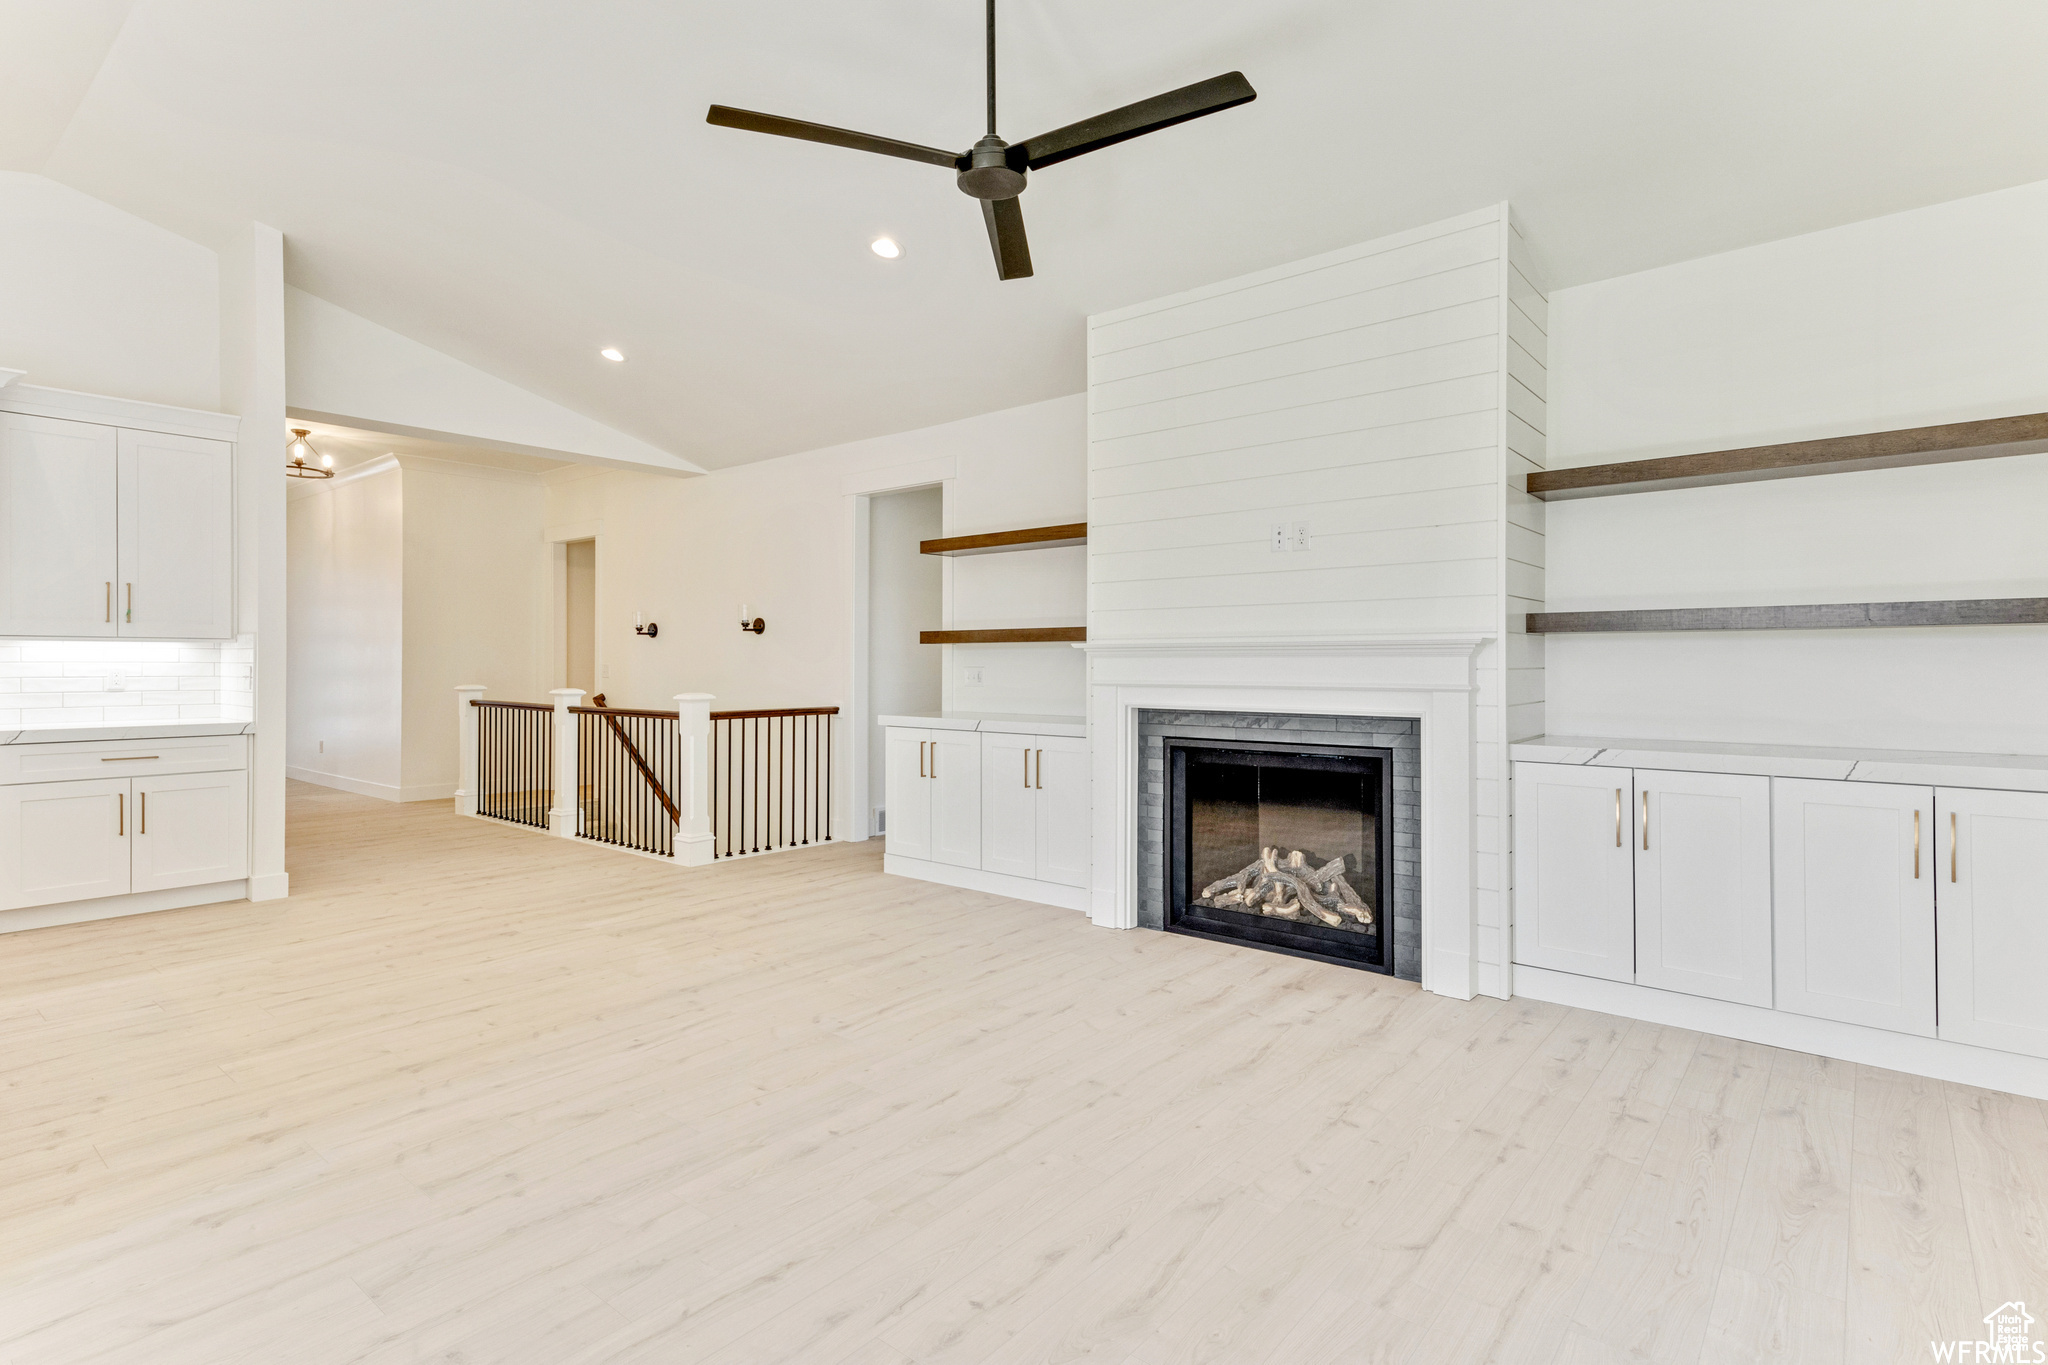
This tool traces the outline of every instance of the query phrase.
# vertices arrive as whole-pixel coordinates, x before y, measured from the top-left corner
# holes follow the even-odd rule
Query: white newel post
[[[579,766],[576,718],[569,708],[581,705],[584,695],[583,689],[561,688],[550,691],[554,703],[553,722],[553,796],[549,816],[549,833],[571,838],[576,834]]]
[[[710,694],[691,693],[674,696],[678,714],[678,741],[681,751],[682,790],[678,795],[679,816],[674,837],[675,859],[679,865],[694,866],[710,864],[715,858],[715,839],[711,829],[711,801],[709,763],[711,735],[710,704],[715,698]]]
[[[480,685],[462,685],[455,688],[458,704],[458,778],[455,795],[457,813],[472,816],[477,813],[479,708],[472,704],[484,696],[486,688]]]

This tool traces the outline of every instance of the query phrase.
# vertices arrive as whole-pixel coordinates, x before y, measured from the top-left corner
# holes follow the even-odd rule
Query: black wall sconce
[[[636,617],[635,633],[650,639],[658,636],[658,624],[649,622],[641,625]]]
[[[740,629],[744,632],[749,632],[759,635],[765,632],[765,619],[757,617],[749,619],[747,606],[743,603],[740,608]]]

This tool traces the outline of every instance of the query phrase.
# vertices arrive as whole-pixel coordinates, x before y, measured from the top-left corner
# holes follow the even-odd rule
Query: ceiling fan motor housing
[[[966,158],[968,164],[958,172],[957,183],[962,192],[972,197],[985,200],[1005,200],[1014,198],[1025,188],[1027,177],[1025,172],[1010,167],[1007,156],[1008,144],[991,133],[976,142]]]

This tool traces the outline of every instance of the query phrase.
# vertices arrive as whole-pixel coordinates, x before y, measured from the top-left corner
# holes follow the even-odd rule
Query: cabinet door
[[[137,779],[133,783],[133,890],[144,891],[208,884],[248,877],[248,776],[246,771],[187,774]]]
[[[115,509],[116,431],[109,426],[0,413],[0,636],[114,636],[118,582]]]
[[[1515,919],[1513,960],[1519,963],[1625,982],[1634,980],[1633,773],[1627,769],[1534,763],[1514,764]]]
[[[1934,872],[1938,910],[1939,1010],[1938,1037],[2038,1056],[2048,1056],[2048,877],[2048,794],[1942,789],[1934,796],[1937,819]]]
[[[125,778],[0,786],[0,908],[22,908],[123,894],[130,890],[130,835],[133,825],[129,783]]]
[[[1772,1002],[1771,835],[1769,778],[1758,776],[1636,770],[1638,828],[1635,853],[1635,964],[1638,984],[1769,1008]]]
[[[918,729],[892,727],[886,730],[885,821],[886,852],[899,856],[927,860],[932,859],[932,784],[928,776],[930,732]]]
[[[946,864],[972,868],[981,867],[981,735],[971,731],[932,730],[930,734],[932,859]]]
[[[1033,760],[1035,736],[990,733],[982,735],[981,787],[981,866],[988,871],[1029,878],[1037,877],[1038,834],[1037,830],[1038,796],[1034,787]]]
[[[230,638],[233,630],[233,528],[232,445],[217,441],[123,430],[119,434],[119,572],[115,613],[120,635],[159,638]]]
[[[1775,1004],[1781,1010],[1926,1036],[1934,1036],[1936,992],[1934,909],[1936,850],[1931,787],[1782,778],[1773,780],[1773,850],[1775,917]]]
[[[1091,808],[1092,774],[1086,739],[1043,735],[1034,739],[1034,795],[1039,799],[1036,825],[1038,879],[1079,888],[1087,885],[1091,863]]]

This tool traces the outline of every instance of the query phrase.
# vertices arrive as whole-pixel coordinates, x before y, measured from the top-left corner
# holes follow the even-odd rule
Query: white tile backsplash
[[[220,644],[123,641],[16,641],[0,644],[0,729],[99,722],[148,722],[178,720],[253,720],[253,641],[246,638]]]

